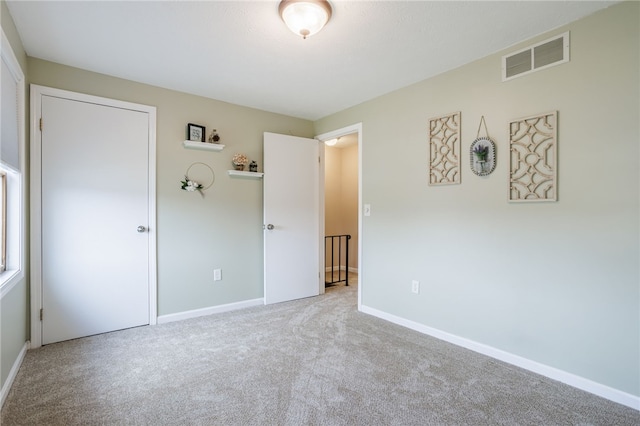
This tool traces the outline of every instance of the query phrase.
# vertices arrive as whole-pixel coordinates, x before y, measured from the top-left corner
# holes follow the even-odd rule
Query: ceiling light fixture
[[[292,32],[301,36],[305,39],[310,36],[320,31],[329,20],[332,14],[332,10],[331,6],[327,0],[281,0],[279,7],[279,13],[282,19]]]
[[[333,146],[337,143],[339,138],[336,138],[332,139],[325,141],[325,144],[328,146]]]

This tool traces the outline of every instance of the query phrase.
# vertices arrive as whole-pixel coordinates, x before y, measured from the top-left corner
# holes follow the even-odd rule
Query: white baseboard
[[[361,305],[360,310],[365,313],[431,336],[499,360],[522,368],[604,398],[640,411],[640,397],[624,392],[556,368],[548,366],[508,352],[449,333],[369,307]]]
[[[262,298],[249,300],[238,302],[193,310],[159,316],[156,323],[160,324],[183,320],[203,316],[230,311],[241,309],[249,307],[263,305],[265,300]]]
[[[2,407],[6,399],[20,367],[29,348],[29,340],[23,346],[18,355],[0,392],[0,407]]]

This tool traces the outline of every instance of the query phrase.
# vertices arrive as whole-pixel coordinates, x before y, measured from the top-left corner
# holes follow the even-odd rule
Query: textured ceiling
[[[289,31],[278,16],[278,1],[26,1],[6,2],[29,56],[144,83],[292,116],[315,120],[470,62],[614,4],[609,1],[521,1],[499,2],[475,1],[331,1],[334,15],[324,30],[305,41]]]

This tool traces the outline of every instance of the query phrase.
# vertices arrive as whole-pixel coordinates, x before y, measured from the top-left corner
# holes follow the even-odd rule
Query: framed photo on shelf
[[[205,142],[205,134],[206,134],[204,126],[196,125],[197,124],[188,123],[187,128],[187,139],[190,141]]]

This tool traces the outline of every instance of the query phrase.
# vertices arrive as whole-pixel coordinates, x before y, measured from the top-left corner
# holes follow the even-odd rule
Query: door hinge
[[[43,120],[41,117],[39,120],[39,128],[41,132],[43,129]]]
[[[43,308],[41,308],[39,313],[40,319],[41,322],[43,319]]]

